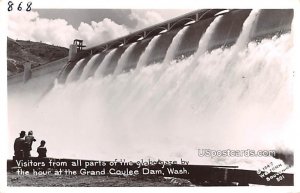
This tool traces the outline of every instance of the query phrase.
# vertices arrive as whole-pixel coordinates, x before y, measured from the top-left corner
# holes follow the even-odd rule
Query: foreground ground
[[[7,173],[7,185],[10,186],[20,186],[20,187],[24,186],[47,187],[139,187],[144,186],[142,187],[169,186],[193,186],[188,180],[172,178],[167,178],[155,176],[151,177],[147,176],[140,177],[140,176],[127,177],[119,176],[87,176],[77,175],[71,176],[63,175],[59,176],[51,175],[41,176],[31,175],[21,176],[11,172]]]

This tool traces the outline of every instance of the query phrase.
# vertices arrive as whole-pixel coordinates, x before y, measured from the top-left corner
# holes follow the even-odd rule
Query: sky
[[[102,43],[128,34],[135,31],[149,26],[189,12],[193,10],[180,10],[172,9],[168,10],[158,9],[81,9],[37,9],[30,12],[13,12],[9,13],[8,36],[13,39],[37,41],[60,46],[67,47],[67,49],[74,39],[83,39],[88,48]]]

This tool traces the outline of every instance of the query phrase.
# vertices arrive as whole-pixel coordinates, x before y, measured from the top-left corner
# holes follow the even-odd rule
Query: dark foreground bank
[[[28,175],[20,176],[13,172],[7,172],[7,185],[15,187],[26,187],[30,186],[35,187],[159,187],[182,186],[194,186],[189,180],[177,178],[169,178],[158,176],[104,176],[93,176],[71,175],[63,175],[59,176],[51,175]]]
[[[253,184],[257,185],[276,186],[294,186],[294,175],[289,173],[285,173],[289,166],[281,164],[275,167],[281,172],[270,172],[258,170],[246,170],[240,169],[236,166],[197,165],[190,165],[181,160],[182,163],[177,163],[159,160],[155,161],[150,161],[144,160],[137,162],[127,161],[122,159],[113,161],[87,160],[64,159],[46,158],[32,158],[25,160],[7,160],[7,178],[8,186],[102,186],[193,186],[248,186]]]

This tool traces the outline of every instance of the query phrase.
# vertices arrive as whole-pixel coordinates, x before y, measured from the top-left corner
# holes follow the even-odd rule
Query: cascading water
[[[132,43],[125,51],[120,58],[117,65],[115,70],[114,71],[113,75],[115,76],[121,73],[126,65],[128,64],[128,59],[133,50],[137,43],[135,42],[136,43]]]
[[[152,40],[140,58],[138,72],[123,73],[116,76],[102,76],[105,70],[114,54],[115,50],[108,53],[99,67],[93,79],[89,79],[80,83],[60,85],[56,85],[38,104],[31,107],[22,108],[18,107],[15,113],[13,105],[29,105],[19,103],[12,96],[9,100],[10,107],[9,116],[19,121],[9,121],[11,128],[29,128],[35,131],[35,135],[46,139],[49,157],[61,157],[87,159],[113,160],[117,158],[126,158],[134,161],[143,158],[148,158],[165,160],[184,159],[197,164],[237,165],[241,168],[257,169],[271,162],[275,158],[255,157],[199,157],[197,149],[260,149],[273,150],[279,148],[293,149],[290,141],[292,132],[288,126],[289,118],[292,112],[293,103],[290,85],[292,80],[291,55],[293,48],[293,40],[291,34],[286,34],[270,39],[264,39],[259,43],[253,42],[237,48],[242,37],[246,37],[246,31],[251,30],[251,24],[244,26],[236,44],[227,49],[219,48],[207,53],[205,49],[221,17],[217,17],[210,25],[200,40],[199,47],[204,46],[200,54],[195,54],[180,61],[167,65],[163,63],[145,66],[143,61],[156,39]],[[231,65],[233,53],[237,51],[233,66],[227,71],[226,67]],[[163,67],[167,68],[159,80],[155,79]],[[256,18],[252,12],[244,24]],[[26,119],[21,115],[29,114],[35,119]],[[193,62],[197,62],[193,70],[189,71]],[[77,64],[67,78],[72,80],[71,75]]]
[[[155,106],[159,105],[159,101],[163,99],[166,95],[170,94],[171,89],[170,88],[176,87],[176,84],[170,85],[164,84],[167,82],[164,77],[168,77],[168,69],[167,71],[169,64],[170,56],[175,54],[176,50],[176,49],[181,41],[187,28],[183,28],[183,29],[179,31],[173,39],[172,42],[167,51],[168,59],[166,56],[159,70],[156,74],[152,82],[156,82],[157,88],[156,87],[157,93],[152,96],[149,96],[147,100],[144,100],[144,105],[149,104],[153,104],[151,105]],[[212,22],[200,40],[197,52],[196,51],[195,57],[198,58],[201,54],[199,53],[203,53],[204,47],[206,52],[206,50],[210,39],[212,35],[212,31],[216,28],[218,23],[219,23],[221,16],[219,16]],[[199,63],[195,62],[198,59],[194,59],[191,63],[188,68],[185,69],[186,72],[184,73],[185,78],[187,78],[191,75],[187,71],[191,72],[191,69],[195,68],[195,66]],[[178,87],[178,89],[182,89],[186,87],[183,86],[182,87]],[[178,81],[179,80],[174,80],[174,82]],[[183,76],[182,79],[184,79]]]
[[[105,70],[109,64],[111,60],[117,49],[113,49],[115,50],[111,50],[105,57],[95,72],[94,76],[96,77],[100,77],[104,76]]]
[[[202,55],[207,51],[209,44],[210,41],[213,35],[216,28],[220,22],[222,18],[222,16],[217,16],[213,21],[208,27],[198,43],[198,47],[196,52],[194,55],[190,65],[186,68],[182,76],[180,81],[184,82],[182,83],[184,84],[188,84],[188,83],[187,79],[190,78],[191,73],[192,73],[197,66],[201,61],[198,61],[201,55]],[[159,99],[163,98],[166,94],[166,93],[170,93],[168,90],[163,88],[164,91],[160,92],[162,94],[159,98]],[[178,92],[182,89],[185,88],[185,85],[184,85],[180,87],[177,87],[177,91],[176,89],[172,92]],[[161,70],[161,72],[164,72],[164,70]]]
[[[174,37],[168,49],[167,50],[166,55],[163,61],[159,72],[157,72],[156,77],[154,80],[156,82],[158,82],[163,74],[166,70],[168,66],[169,65],[171,60],[175,58],[174,57],[179,46],[188,28],[188,26],[186,26],[178,32]],[[160,97],[159,95],[158,97]]]
[[[88,78],[89,73],[97,58],[97,56],[98,58],[100,54],[95,54],[88,62],[84,68],[79,80],[79,81],[83,81]]]
[[[76,63],[74,67],[71,71],[66,79],[66,83],[69,83],[75,80],[77,77],[78,70],[82,63],[83,63],[84,59],[79,60],[77,63]]]
[[[228,56],[227,56],[222,59],[227,60],[229,60],[225,62],[227,65],[219,67],[219,70],[224,69],[226,69],[226,67],[231,68],[235,62],[236,57],[238,57],[238,53],[244,48],[245,48],[247,44],[250,39],[251,32],[255,29],[253,29],[253,24],[257,18],[259,13],[259,10],[253,10],[245,21],[240,35],[237,40],[235,44],[229,49]],[[195,71],[194,70],[201,62],[201,56],[207,52],[208,46],[210,41],[217,26],[222,19],[222,15],[215,18],[215,19],[210,25],[207,29],[206,31],[201,38],[199,42],[198,48],[195,54],[191,63],[186,69],[184,75],[182,76],[182,80],[185,84],[189,84],[190,80],[187,80],[192,76],[188,76]],[[182,86],[184,87],[178,88],[179,89],[183,89],[186,87]],[[223,84],[222,80],[220,84]],[[180,91],[175,91],[178,92]]]
[[[163,64],[167,64],[172,60],[175,58],[176,52],[184,36],[184,35],[188,28],[188,26],[185,26],[184,28],[179,31],[173,39],[171,44],[167,51],[167,52],[164,59]]]
[[[143,67],[148,64],[147,63],[147,62],[152,51],[156,44],[159,39],[160,36],[158,35],[151,39],[151,40],[145,50],[141,55],[139,59],[137,64],[136,71],[138,71]]]
[[[219,16],[214,19],[214,20],[206,30],[202,37],[201,38],[199,42],[197,50],[195,54],[194,55],[194,60],[193,60],[191,65],[190,66],[191,69],[189,70],[193,70],[193,69],[197,64],[197,59],[202,55],[208,50],[209,43],[215,31],[215,30],[222,18],[222,16]]]
[[[234,46],[230,49],[234,50],[232,52],[233,55],[230,57],[233,59],[237,56],[234,54],[238,54],[240,50],[243,50],[247,45],[251,37],[250,36],[252,35],[252,31],[254,30],[255,25],[254,25],[258,17],[260,10],[252,10],[249,16],[246,20],[243,25],[243,28],[241,33],[237,41]]]

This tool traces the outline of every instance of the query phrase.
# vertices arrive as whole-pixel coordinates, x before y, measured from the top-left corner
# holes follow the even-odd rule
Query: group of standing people
[[[27,159],[32,156],[31,155],[32,145],[36,140],[33,135],[33,131],[29,131],[27,135],[25,131],[21,131],[19,137],[15,139],[14,146],[14,151],[15,159]],[[41,140],[40,145],[37,149],[38,156],[39,158],[43,158],[46,157],[47,150],[45,146],[45,142],[46,143],[44,140]]]

